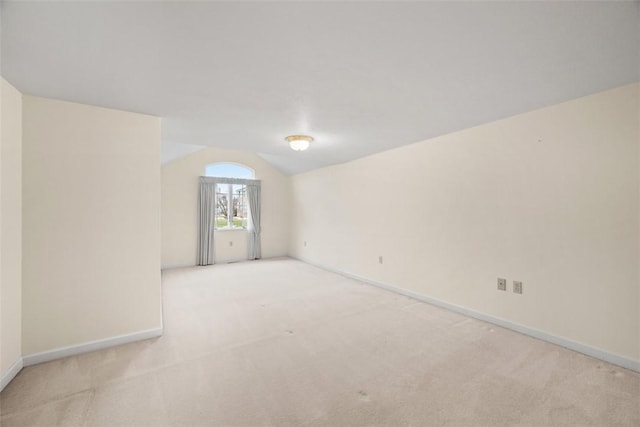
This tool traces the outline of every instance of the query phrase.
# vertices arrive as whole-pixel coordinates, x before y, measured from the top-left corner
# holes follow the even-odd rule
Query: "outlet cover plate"
[[[507,281],[506,279],[502,278],[498,278],[497,281],[497,289],[501,291],[506,291]]]
[[[517,294],[522,294],[523,292],[523,285],[521,281],[514,281],[513,284],[513,292]]]

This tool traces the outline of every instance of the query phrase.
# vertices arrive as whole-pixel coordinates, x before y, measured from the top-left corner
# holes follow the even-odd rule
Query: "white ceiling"
[[[162,116],[165,161],[206,145],[254,151],[286,173],[297,173],[366,155],[640,80],[640,2],[394,2],[256,2],[47,2],[3,2],[2,10],[1,74],[24,93]],[[302,132],[317,138],[308,151],[296,154],[287,147],[283,137]]]

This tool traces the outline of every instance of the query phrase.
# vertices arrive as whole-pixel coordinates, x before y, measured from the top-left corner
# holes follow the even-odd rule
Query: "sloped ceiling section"
[[[200,145],[254,151],[290,175],[403,145],[640,80],[640,15],[638,2],[345,2],[228,3],[214,2],[9,2],[2,3],[2,75],[24,93],[156,115],[163,118],[163,140],[167,149],[165,160]],[[292,133],[308,133],[317,139],[306,153],[293,153],[282,139]],[[176,144],[187,144],[184,150],[176,149]]]

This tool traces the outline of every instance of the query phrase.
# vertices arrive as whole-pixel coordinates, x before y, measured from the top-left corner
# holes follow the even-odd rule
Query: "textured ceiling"
[[[296,173],[341,162],[640,80],[640,8],[638,2],[345,2],[233,2],[47,2],[4,2],[2,6],[1,74],[24,93],[162,116],[164,161],[206,145],[256,152],[286,173]],[[307,133],[317,138],[308,151],[300,153],[290,151],[282,138],[293,133]]]

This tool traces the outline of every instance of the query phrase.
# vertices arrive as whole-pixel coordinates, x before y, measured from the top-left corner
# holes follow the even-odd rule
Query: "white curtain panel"
[[[216,187],[217,183],[226,184],[237,184],[246,185],[247,191],[247,200],[249,205],[248,238],[248,258],[252,260],[261,258],[261,240],[260,236],[261,230],[261,180],[231,178],[209,177],[199,177],[198,215],[198,230],[197,265],[214,265],[214,237],[216,202]]]
[[[261,240],[260,236],[261,230],[261,187],[259,181],[255,181],[247,184],[247,198],[249,206],[250,218],[248,226],[248,242],[249,260],[261,259]]]
[[[216,182],[210,178],[203,179],[201,176],[199,184],[198,211],[198,236],[197,259],[197,265],[210,265],[214,264],[214,226],[216,203]]]

